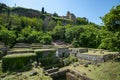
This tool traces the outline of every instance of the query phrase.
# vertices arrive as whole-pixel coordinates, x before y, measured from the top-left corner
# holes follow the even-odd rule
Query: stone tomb
[[[68,57],[69,55],[69,49],[67,48],[58,48],[56,51],[56,56],[59,57]]]

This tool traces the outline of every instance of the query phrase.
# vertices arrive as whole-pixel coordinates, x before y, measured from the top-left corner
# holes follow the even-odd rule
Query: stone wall
[[[117,56],[118,53],[114,54],[110,54],[102,55],[96,55],[88,54],[80,53],[82,54],[78,54],[75,56],[81,59],[92,61],[99,62],[104,62],[112,59],[116,56]]]
[[[75,56],[79,53],[83,53],[88,52],[88,49],[86,48],[69,48],[70,54],[74,55]]]
[[[67,48],[58,48],[56,51],[56,56],[59,57],[68,57],[69,55],[69,49]]]
[[[56,80],[64,76],[66,76],[66,74],[67,70],[60,70],[62,71],[53,72],[55,73],[51,73],[48,75],[54,79],[52,80]]]
[[[91,80],[91,79],[87,77],[82,74],[72,70],[68,70],[68,73],[67,71],[66,76],[67,80]]]

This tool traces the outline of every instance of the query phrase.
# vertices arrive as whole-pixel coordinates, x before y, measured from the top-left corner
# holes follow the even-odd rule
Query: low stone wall
[[[78,54],[75,56],[81,59],[92,61],[99,62],[104,62],[110,60],[112,60],[116,55],[117,57],[117,52],[116,54],[112,54],[100,55],[95,55],[80,53],[82,54]]]
[[[88,52],[88,49],[86,48],[69,48],[70,55],[71,54],[75,56],[79,53],[83,53]]]
[[[66,74],[67,70],[62,70],[60,71],[54,72],[49,74],[49,76],[53,78],[53,80],[56,80],[64,76],[66,77]]]
[[[85,76],[80,73],[70,70],[68,70],[70,71],[66,73],[66,76],[67,80],[91,80],[91,79]]]

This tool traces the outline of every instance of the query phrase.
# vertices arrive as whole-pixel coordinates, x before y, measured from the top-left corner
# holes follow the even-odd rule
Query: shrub
[[[78,58],[75,57],[71,55],[70,56],[64,59],[63,61],[65,66],[66,66],[74,62],[78,61]]]
[[[8,55],[2,58],[2,67],[3,71],[8,71],[6,70],[12,71],[21,70],[31,62],[29,61],[35,60],[36,54],[32,53],[27,53],[25,54],[14,54]]]
[[[51,44],[52,40],[52,37],[49,35],[48,34],[44,34],[42,37],[41,41],[39,41],[43,44]]]
[[[60,62],[58,58],[55,57],[56,50],[54,49],[37,49],[39,50],[35,50],[36,55],[37,57],[37,61],[40,62],[41,62],[41,66],[47,67],[53,65],[58,64]]]
[[[3,54],[2,50],[1,52],[0,50],[0,54]]]
[[[35,50],[35,52],[38,60],[39,59],[45,57],[51,57],[55,56],[55,54],[56,50],[54,49],[37,49],[39,50]]]
[[[45,57],[47,58],[42,58],[38,60],[41,62],[41,66],[47,67],[50,66],[57,64],[60,62],[58,58],[54,57]]]

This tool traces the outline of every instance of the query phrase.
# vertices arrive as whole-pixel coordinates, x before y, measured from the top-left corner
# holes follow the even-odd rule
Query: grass
[[[31,51],[33,49],[27,48],[14,48],[9,51]]]
[[[90,65],[87,67],[85,67],[82,65],[81,64],[78,66],[74,67],[75,64],[79,64],[78,62],[71,65],[72,66],[65,67],[71,69],[81,74],[85,74],[84,73],[87,75],[84,75],[92,79],[93,80],[120,80],[120,62],[108,61],[110,62],[100,63],[99,64],[100,66],[99,67],[95,65]]]
[[[55,51],[55,49],[38,49],[34,50],[35,52],[39,51],[43,52],[44,51]]]
[[[102,53],[99,51],[94,51],[96,52],[92,51],[87,51],[89,52],[83,54],[97,55],[104,56],[102,55],[113,54],[117,54],[119,52],[111,52],[103,51],[103,53]]]
[[[23,54],[12,54],[4,56],[4,58],[10,58],[17,57],[21,57],[32,56],[32,55],[35,56],[37,55],[34,53],[25,53]]]

